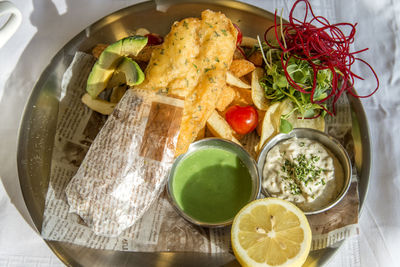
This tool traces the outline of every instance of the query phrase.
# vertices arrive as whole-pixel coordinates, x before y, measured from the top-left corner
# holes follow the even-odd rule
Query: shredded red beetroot
[[[277,24],[277,11],[275,15],[274,25],[267,29],[264,35],[264,39],[267,45],[273,48],[282,49],[281,62],[287,79],[291,86],[302,93],[311,94],[311,102],[320,104],[333,97],[333,108],[332,113],[322,106],[330,115],[335,114],[335,105],[341,94],[345,91],[355,97],[362,98],[370,97],[376,92],[379,87],[379,80],[373,68],[365,60],[356,57],[356,55],[367,50],[367,48],[354,52],[350,52],[350,45],[354,42],[354,38],[357,24],[345,23],[330,24],[328,20],[324,17],[315,15],[308,0],[297,0],[294,4],[289,15],[289,23]],[[312,68],[314,75],[312,90],[307,90],[293,80],[290,76],[287,70],[287,64],[290,57],[294,57],[298,59],[307,61]],[[357,62],[365,64],[372,72],[377,82],[377,86],[370,94],[363,96],[358,95],[352,91],[354,85],[355,79],[364,79],[351,71],[351,66]],[[325,98],[318,101],[314,101],[314,94],[316,86],[316,81],[318,70],[330,69],[333,75],[331,93]],[[305,15],[302,21],[293,17],[293,13],[298,4],[303,2],[305,5]],[[274,30],[274,34],[279,46],[272,45],[267,39],[267,35],[270,30]],[[341,28],[348,28],[349,34],[347,35],[343,32]],[[280,38],[280,27],[282,27],[284,40]],[[284,59],[284,53],[288,53],[288,58]],[[339,77],[342,85],[338,87]],[[341,71],[340,77],[335,70]],[[319,59],[319,63],[314,62]],[[310,15],[311,19],[307,20]]]

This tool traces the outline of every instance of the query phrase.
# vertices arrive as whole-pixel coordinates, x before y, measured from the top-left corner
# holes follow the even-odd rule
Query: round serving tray
[[[20,183],[25,202],[36,228],[40,233],[42,225],[45,200],[50,175],[50,165],[57,120],[58,106],[60,100],[62,76],[71,62],[76,51],[89,51],[97,43],[110,43],[129,35],[137,28],[144,27],[161,34],[167,34],[173,21],[192,16],[198,17],[205,8],[223,12],[249,36],[261,35],[268,26],[272,25],[273,15],[267,11],[247,4],[225,0],[181,1],[166,1],[156,0],[135,5],[121,10],[107,16],[85,29],[63,47],[50,62],[49,66],[45,69],[33,90],[26,107],[20,128],[17,160]],[[171,252],[159,253],[124,252],[92,249],[61,242],[45,241],[48,245],[59,258],[66,264],[70,266],[239,266],[232,254],[176,253]],[[359,185],[360,209],[362,208],[367,193],[371,162],[371,155],[369,133],[366,117],[360,99],[349,97],[352,111],[354,148],[355,152],[355,164],[360,177]],[[341,244],[340,241],[336,248],[329,248],[311,252],[308,261],[318,265],[323,265],[331,258]]]

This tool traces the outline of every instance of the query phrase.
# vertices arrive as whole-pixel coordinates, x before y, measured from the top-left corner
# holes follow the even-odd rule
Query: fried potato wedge
[[[234,88],[236,92],[235,99],[234,97],[233,104],[234,104],[242,106],[253,105],[252,95],[252,91],[250,90],[237,87],[234,87]]]
[[[310,128],[315,129],[320,131],[324,131],[325,129],[325,120],[323,117],[319,117],[314,119],[305,119],[301,118],[301,116],[298,112],[294,112],[289,118],[287,118],[288,122],[292,124],[293,128]],[[293,108],[293,103],[288,99],[284,100],[286,101],[280,102],[280,104],[279,108],[277,111],[274,116],[274,124],[277,129],[279,129],[280,125],[280,120],[281,116],[289,113]]]
[[[260,140],[259,144],[255,148],[256,152],[259,152],[265,143],[275,135],[279,133],[280,126],[281,116],[289,113],[293,108],[292,102],[288,99],[284,100],[286,101],[278,102],[273,104],[267,109],[261,125],[261,133]],[[303,119],[298,117],[300,116],[298,113],[294,112],[287,120],[292,124],[293,128],[310,128],[322,131],[326,130],[325,129],[325,122],[324,118],[320,117],[313,119]]]
[[[245,36],[243,36],[242,41],[240,45],[246,47],[255,47],[253,46],[258,45],[258,43],[257,39],[251,37]]]
[[[256,66],[262,66],[263,60],[262,53],[259,51],[254,51],[256,52],[252,53],[248,59],[251,62]]]
[[[239,78],[247,74],[252,72],[255,68],[254,64],[249,61],[245,59],[236,59],[238,60],[233,60],[229,69],[231,73],[235,76]]]
[[[221,92],[218,100],[216,105],[216,109],[221,112],[225,110],[233,101],[235,99],[236,93],[235,89],[229,86],[230,85],[225,85]]]
[[[233,129],[231,128],[224,118],[220,115],[218,113],[215,109],[211,115],[208,119],[206,125],[207,123],[207,127],[214,136],[229,140],[239,144],[241,143],[235,138]]]
[[[277,129],[274,126],[273,122],[272,122],[274,115],[278,108],[280,104],[281,103],[274,103],[267,109],[261,125],[261,134],[259,143],[256,145],[255,150],[258,153],[262,148],[265,143],[277,133]]]
[[[251,87],[252,99],[256,107],[261,110],[266,110],[269,106],[269,102],[267,98],[265,96],[265,92],[263,88],[260,85],[259,81],[263,75],[264,72],[262,68],[256,68],[252,73],[251,83]]]
[[[101,99],[94,99],[87,93],[83,95],[81,101],[87,106],[91,109],[104,115],[110,115],[117,104],[116,103],[112,103]]]
[[[293,125],[293,128],[309,128],[318,130],[324,132],[325,130],[325,119],[322,117],[321,116],[317,118],[313,119],[305,119],[299,118],[296,116],[292,116],[289,118],[289,122]]]
[[[281,102],[278,102],[278,106],[276,110],[271,116],[271,122],[277,134],[279,133],[281,116],[287,114],[292,110],[293,106],[293,105],[289,99],[287,99]]]
[[[250,85],[244,82],[237,77],[232,73],[229,70],[226,75],[226,83],[228,83],[230,85],[235,86],[241,88],[250,89],[251,87]]]
[[[257,109],[258,117],[258,123],[256,129],[256,133],[257,131],[258,136],[261,136],[262,130],[262,123],[265,116],[266,111]]]
[[[233,58],[234,60],[239,59],[243,59],[245,58],[241,52],[240,53],[239,49],[236,49],[234,52]]]

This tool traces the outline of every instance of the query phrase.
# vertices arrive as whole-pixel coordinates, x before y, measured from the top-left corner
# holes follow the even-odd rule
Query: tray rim
[[[23,153],[28,141],[27,136],[27,131],[23,131],[29,125],[30,113],[32,106],[32,102],[37,99],[41,89],[53,71],[52,66],[62,59],[66,51],[77,47],[76,42],[79,46],[81,39],[86,39],[86,31],[89,29],[94,29],[101,27],[105,24],[119,19],[133,10],[140,8],[149,9],[153,7],[164,6],[170,7],[171,6],[184,3],[222,5],[220,6],[231,7],[242,11],[247,11],[265,18],[269,17],[273,18],[273,14],[266,10],[248,3],[240,2],[236,0],[167,0],[148,0],[118,10],[108,14],[86,27],[67,42],[51,59],[49,63],[41,73],[29,96],[24,108],[18,129],[17,143],[17,169],[20,186],[26,207],[36,229],[40,233],[42,221],[35,219],[32,213],[33,205],[30,201],[34,198],[28,186],[21,182],[29,180],[25,175],[25,167],[23,163],[24,158]],[[360,99],[356,98],[348,98],[352,109],[355,105],[359,110],[351,112],[356,112],[358,118],[362,123],[360,131],[362,145],[363,168],[360,173],[360,177],[366,178],[365,193],[361,196],[359,193],[359,219],[364,209],[364,204],[368,194],[369,189],[371,168],[373,159],[371,156],[371,139],[369,126],[365,111]],[[68,243],[48,240],[42,238],[55,255],[67,266],[80,265],[73,259],[64,257],[63,250],[63,244],[68,246]],[[327,260],[322,264],[324,265],[336,254],[341,245],[345,241],[339,241],[337,247],[331,248]],[[177,252],[155,252],[154,254],[168,254]],[[127,252],[130,253],[138,253],[136,252]],[[360,182],[358,186],[360,190]]]

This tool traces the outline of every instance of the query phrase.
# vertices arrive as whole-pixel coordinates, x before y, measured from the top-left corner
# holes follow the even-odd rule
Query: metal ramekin
[[[303,211],[306,215],[310,215],[320,213],[328,210],[333,207],[340,202],[349,189],[351,182],[352,172],[352,168],[350,159],[346,151],[339,141],[332,137],[320,131],[312,129],[306,128],[297,128],[292,130],[289,134],[279,134],[274,137],[268,142],[264,145],[258,157],[258,169],[260,176],[260,180],[263,181],[263,171],[266,157],[270,149],[280,142],[287,140],[294,137],[311,139],[320,143],[328,149],[332,154],[336,156],[343,169],[344,175],[344,180],[343,187],[337,198],[327,205],[322,207],[317,210],[309,211]],[[261,190],[266,196],[270,196],[268,192],[261,185]]]
[[[195,142],[191,144],[188,150],[185,154],[180,155],[174,162],[168,177],[168,181],[167,188],[168,195],[173,205],[180,215],[187,220],[192,223],[204,227],[208,227],[212,228],[228,226],[233,223],[233,218],[229,220],[217,223],[210,223],[198,221],[187,214],[181,209],[177,203],[173,193],[173,182],[175,171],[180,162],[195,151],[206,148],[215,147],[213,148],[224,149],[234,153],[238,156],[248,169],[252,180],[252,190],[249,202],[253,201],[259,197],[261,188],[261,179],[258,173],[257,163],[248,153],[244,148],[237,144],[233,142],[226,140],[218,138],[207,138]]]

